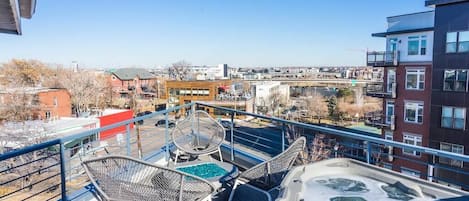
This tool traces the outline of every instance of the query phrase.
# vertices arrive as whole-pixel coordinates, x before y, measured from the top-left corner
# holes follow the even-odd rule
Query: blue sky
[[[302,66],[331,65],[365,65],[365,50],[384,50],[385,41],[381,38],[372,38],[370,33],[386,31],[386,17],[396,15],[429,10],[424,5],[424,0],[303,0],[189,0],[185,1],[129,0],[100,0],[58,1],[38,0],[35,14],[31,20],[22,20],[23,36],[0,34],[0,63],[15,58],[38,59],[48,63],[56,63],[70,66],[72,61],[78,61],[80,66],[109,68],[130,66],[151,67],[170,64],[183,59],[195,65],[211,65],[226,63],[232,66]]]

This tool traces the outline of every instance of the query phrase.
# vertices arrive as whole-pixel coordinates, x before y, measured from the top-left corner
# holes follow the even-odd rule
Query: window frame
[[[421,176],[421,172],[417,170],[412,169],[404,167],[399,168],[401,169],[401,173],[406,175],[408,176],[417,177],[415,178],[420,178]]]
[[[407,37],[407,55],[410,56],[418,56],[418,55],[422,56],[426,55],[428,47],[427,49],[428,44],[427,35],[412,35]],[[415,54],[410,54],[410,42],[417,42],[417,50]],[[422,45],[424,44],[425,46]]]
[[[469,53],[469,34],[469,30],[464,30],[460,31],[456,31],[446,32],[445,47],[445,53],[449,54],[462,53]],[[448,42],[448,35],[453,33],[456,34],[455,42]],[[464,51],[460,51],[461,48],[460,47],[461,43],[466,43],[468,44],[468,48]],[[468,34],[468,39],[467,39],[463,41],[460,40],[461,36],[460,38],[461,33],[463,33]],[[454,51],[448,51],[448,46],[450,44],[455,44]]]
[[[404,104],[404,122],[409,123],[419,124],[423,124],[424,108],[424,104],[423,102],[411,101],[405,101]],[[415,121],[412,121],[408,120],[406,111],[408,110],[406,109],[412,105],[416,105],[415,117]],[[419,115],[419,111],[420,107],[422,111],[422,113],[423,114]],[[419,120],[419,116],[423,116],[421,117],[422,121],[421,122],[417,121]]]
[[[441,122],[440,126],[443,128],[461,130],[465,130],[466,120],[467,116],[467,112],[466,108],[462,107],[446,106],[443,105],[441,111]],[[462,128],[456,128],[455,125],[456,119],[461,119],[455,117],[455,113],[456,109],[463,109],[464,118],[463,121],[464,123]],[[442,118],[451,118],[451,125],[450,127],[446,126],[443,125],[444,119]],[[444,108],[452,109],[451,110],[451,117],[443,116],[444,115],[443,110],[444,112]]]
[[[384,133],[384,139],[387,140],[394,141],[393,132],[391,131],[385,130]]]
[[[440,142],[440,150],[445,151],[451,152],[453,153],[460,154],[464,155],[464,145],[455,144],[451,143],[444,142]],[[448,158],[443,157],[439,157],[438,162],[442,164],[446,164],[451,166],[458,167],[462,168],[464,166],[464,162],[460,160],[456,160]],[[455,152],[455,147],[459,147],[461,150],[461,152]],[[450,150],[446,150],[442,148],[444,146],[448,146]]]
[[[422,146],[422,136],[420,135],[408,133],[403,133],[403,137],[402,142],[406,144],[418,146]],[[422,153],[414,150],[407,150],[403,148],[402,151],[403,154],[415,157],[421,157]],[[414,142],[412,143],[408,143],[407,144],[406,139],[408,140],[412,140]],[[419,141],[420,143],[420,144],[418,143]]]
[[[417,90],[421,91],[425,89],[425,74],[426,72],[424,68],[409,68],[411,69],[406,69],[406,74],[405,79],[406,77],[405,85],[405,89],[408,90]],[[417,78],[416,83],[416,88],[409,88],[408,85],[408,75],[416,75]],[[423,84],[422,88],[420,88],[420,83],[424,83]],[[421,75],[423,75],[423,80],[420,80]],[[413,71],[415,72],[410,72]]]
[[[445,69],[443,75],[443,91],[462,92],[466,92],[468,91],[469,83],[469,70],[465,69]],[[456,90],[456,87],[458,82],[465,82],[464,88],[466,88],[463,90]],[[466,76],[466,80],[458,80],[460,73],[464,72],[465,70]],[[454,79],[450,79],[446,76],[451,73],[453,73],[450,71],[454,71]],[[452,82],[453,88],[454,89],[449,89],[447,82]]]
[[[387,100],[386,103],[385,108],[386,106],[385,117],[385,122],[389,124],[390,124],[392,120],[391,119],[392,117],[388,115],[390,106],[392,107],[392,116],[395,116],[396,111],[394,110],[396,109],[395,106],[395,101],[391,100]],[[389,121],[388,119],[389,117]]]

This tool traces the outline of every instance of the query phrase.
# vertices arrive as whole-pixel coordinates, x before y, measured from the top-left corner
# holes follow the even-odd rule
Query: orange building
[[[71,117],[72,113],[71,104],[71,96],[69,92],[65,89],[61,88],[53,88],[31,87],[26,88],[11,88],[4,90],[0,90],[0,102],[3,106],[3,111],[12,111],[16,109],[13,107],[21,107],[25,110],[28,116],[23,120],[30,119],[47,119],[63,117]]]

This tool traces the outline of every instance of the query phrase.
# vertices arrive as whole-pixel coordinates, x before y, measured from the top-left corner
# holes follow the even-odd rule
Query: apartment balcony
[[[386,88],[384,83],[382,82],[377,82],[375,83],[367,83],[365,87],[365,91],[367,96],[375,97],[380,98],[393,98],[393,99],[397,97],[397,95],[396,91],[397,85],[395,82],[391,83],[390,91]]]
[[[377,67],[395,67],[399,65],[399,51],[374,51],[370,52],[367,52],[367,64],[368,66]]]
[[[303,195],[295,191],[309,192],[309,187],[301,185],[314,182],[303,181],[288,185],[290,178],[297,178],[300,173],[306,176],[331,170],[341,175],[359,172],[373,171],[373,177],[381,178],[381,182],[402,181],[401,185],[409,183],[416,186],[425,195],[435,199],[444,198],[451,200],[467,200],[467,193],[418,178],[407,177],[397,172],[392,172],[381,167],[380,157],[392,156],[393,153],[383,152],[383,147],[392,146],[394,150],[399,149],[414,150],[433,157],[443,157],[465,162],[469,162],[469,156],[386,140],[374,135],[366,135],[347,130],[280,119],[196,102],[145,115],[104,127],[20,148],[0,155],[0,200],[97,200],[96,188],[88,180],[80,161],[108,155],[124,155],[140,159],[150,163],[175,169],[174,163],[176,147],[170,134],[173,128],[169,126],[175,111],[185,110],[189,113],[200,107],[207,107],[225,111],[231,116],[231,125],[238,125],[226,129],[225,141],[220,145],[224,163],[234,165],[238,170],[243,171],[285,152],[291,143],[300,136],[306,137],[307,141],[305,149],[281,184],[281,192],[290,192],[274,195],[273,200],[299,200],[286,197],[288,195]],[[430,161],[427,163],[404,155],[397,156],[407,163],[411,163],[428,165],[428,172],[421,172],[434,181],[440,180],[432,174],[441,168]],[[212,200],[228,200],[234,180],[228,180],[228,184],[214,193]],[[125,126],[125,130],[106,139],[96,138],[88,138],[102,132],[114,130]],[[207,160],[215,161],[219,159],[219,153],[212,155],[194,159],[186,158],[192,163]],[[468,169],[444,167],[446,171],[451,170],[458,174],[469,175]],[[360,161],[366,169],[360,171],[345,169],[349,165],[354,166]],[[323,163],[314,161],[337,158],[313,171],[313,165]],[[443,180],[447,183],[453,182],[469,190],[469,181],[453,181]],[[260,194],[251,188],[252,192],[240,190],[241,196],[250,197]],[[166,125],[153,126],[154,122],[165,118]],[[350,158],[358,162],[344,162],[339,158]],[[130,125],[143,120],[143,124],[132,128]],[[143,176],[143,172],[135,172],[136,178]],[[242,115],[250,118],[236,119],[236,115]],[[122,171],[129,171],[128,167],[121,167]],[[178,164],[184,163],[180,157]],[[160,177],[152,177],[152,182]],[[137,143],[137,138],[141,139],[141,143]],[[258,201],[267,200],[259,197]],[[108,165],[114,164],[111,160]]]
[[[391,130],[395,130],[395,115],[368,115],[367,117],[366,115],[365,125],[366,125],[379,128],[386,128]]]

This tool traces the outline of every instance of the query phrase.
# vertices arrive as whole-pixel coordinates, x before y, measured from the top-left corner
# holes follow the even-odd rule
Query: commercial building
[[[188,103],[195,101],[201,102],[218,106],[226,107],[244,111],[252,112],[253,108],[254,100],[251,95],[248,87],[245,87],[245,83],[236,81],[226,80],[180,81],[168,80],[166,83],[166,91],[168,102],[168,107],[171,107]],[[211,114],[222,115],[212,108],[208,109]]]
[[[258,113],[266,114],[274,109],[275,110],[274,106],[279,104],[278,102],[287,100],[289,96],[289,87],[281,87],[281,82],[277,81],[264,81],[260,82],[255,82],[251,84],[252,89],[255,100],[256,109],[255,112]]]

